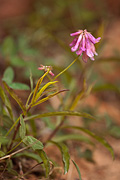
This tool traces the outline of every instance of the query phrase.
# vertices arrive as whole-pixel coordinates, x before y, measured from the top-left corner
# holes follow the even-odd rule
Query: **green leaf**
[[[37,151],[43,162],[46,172],[46,177],[50,176],[49,175],[50,169],[50,165],[49,160],[46,154],[43,150],[37,150]]]
[[[4,86],[5,88],[14,100],[18,103],[20,107],[23,111],[25,114],[26,110],[25,107],[22,102],[21,100],[14,92],[6,83],[6,82],[3,81]]]
[[[3,75],[3,76],[2,80],[4,81],[8,84],[12,83],[14,76],[14,72],[12,68],[10,67],[8,67],[5,71]]]
[[[63,135],[53,138],[53,141],[58,142],[60,142],[70,140],[78,140],[86,143],[93,144],[88,137],[84,136],[80,134],[66,134],[68,135]]]
[[[11,38],[13,37],[6,37],[3,43],[2,47],[2,51],[5,56],[10,56],[15,54],[16,52],[16,47],[13,39]]]
[[[18,157],[25,156],[29,158],[31,158],[35,160],[39,163],[41,163],[42,160],[39,155],[31,152],[22,152],[24,153],[19,153],[14,156],[14,158]]]
[[[7,144],[8,143],[9,139],[4,136],[1,136],[0,134],[0,143],[3,144]]]
[[[92,137],[104,146],[108,149],[111,154],[114,160],[114,153],[113,148],[109,145],[111,144],[107,144],[109,143],[103,138],[96,135],[92,132],[87,129],[81,127],[73,126],[65,126],[61,128],[68,128],[77,129],[91,136]]]
[[[37,93],[42,82],[44,78],[49,72],[48,70],[44,75],[40,78],[39,79],[37,82],[33,95],[31,102],[31,104],[33,104]]]
[[[63,91],[68,91],[66,90],[61,90],[56,92],[52,94],[51,94],[44,98],[40,100],[31,106],[32,107],[40,104],[46,101],[60,93],[65,92]]]
[[[46,89],[47,87],[51,85],[56,83],[57,82],[59,81],[55,81],[53,82],[49,82],[42,87],[36,95],[34,101],[36,102],[41,95]]]
[[[78,166],[75,162],[75,161],[72,160],[73,164],[74,164],[79,175],[79,180],[83,180],[81,178],[81,174]]]
[[[4,114],[1,118],[4,126],[5,128],[9,128],[13,125],[13,121],[12,120],[9,116],[5,115]]]
[[[3,151],[0,151],[0,157],[3,157],[5,154]]]
[[[11,64],[16,67],[25,67],[26,63],[23,59],[18,56],[12,56],[10,59]]]
[[[26,134],[26,128],[24,120],[22,115],[20,115],[20,123],[19,134],[21,139],[24,139]]]
[[[70,161],[70,157],[67,146],[66,145],[62,143],[58,143],[53,141],[48,141],[54,144],[59,148],[61,152],[64,165],[64,174],[66,174],[68,172],[69,168]]]
[[[28,85],[22,83],[14,82],[15,83],[8,84],[10,88],[17,90],[29,90],[30,89]]]
[[[112,136],[116,138],[120,138],[120,126],[114,125],[112,125],[112,126],[109,131],[109,132]]]
[[[23,143],[28,146],[29,146],[34,150],[38,150],[41,149],[39,150],[43,149],[43,145],[42,142],[41,142],[35,138],[31,136],[27,136],[23,139]]]
[[[6,94],[0,85],[0,96],[8,111],[10,115],[11,119],[13,119],[13,117],[12,108],[9,100]]]
[[[104,91],[105,90],[114,91],[120,94],[120,88],[119,88],[113,84],[109,84],[105,83],[107,84],[96,85],[93,89],[93,92]]]
[[[78,116],[86,118],[93,120],[95,120],[95,118],[89,114],[85,113],[82,113],[74,111],[59,111],[57,112],[53,112],[40,114],[34,115],[24,118],[25,121],[32,119],[36,119],[44,117],[55,116]]]

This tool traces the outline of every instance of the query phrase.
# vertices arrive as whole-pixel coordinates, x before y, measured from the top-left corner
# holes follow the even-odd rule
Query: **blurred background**
[[[1,80],[4,71],[8,66],[12,67],[15,73],[14,80],[20,82],[29,84],[29,76],[31,70],[34,80],[35,80],[43,74],[43,72],[37,70],[38,66],[41,64],[53,66],[53,71],[56,75],[64,68],[71,63],[76,56],[70,49],[69,44],[73,39],[69,34],[76,31],[79,29],[86,29],[92,33],[96,38],[101,36],[101,41],[97,44],[96,48],[99,55],[93,63],[90,59],[87,64],[83,63],[82,60],[72,66],[68,73],[65,73],[64,79],[60,76],[61,83],[63,87],[71,90],[70,100],[72,101],[75,96],[83,87],[83,81],[85,78],[89,85],[95,83],[91,93],[77,108],[77,110],[87,112],[98,117],[98,120],[96,124],[92,124],[88,121],[84,121],[84,126],[92,129],[92,130],[100,135],[106,136],[109,142],[115,150],[117,159],[111,166],[112,160],[106,153],[108,153],[103,149],[102,155],[100,149],[96,150],[92,156],[92,151],[86,147],[81,150],[78,149],[77,144],[75,144],[75,150],[71,152],[76,160],[77,161],[77,157],[84,158],[79,162],[81,171],[86,180],[90,178],[99,180],[102,176],[104,180],[119,180],[120,177],[118,169],[118,165],[120,162],[119,148],[120,128],[120,114],[119,110],[120,104],[120,68],[119,70],[120,57],[120,0],[102,0],[45,0],[0,0],[0,70]],[[27,93],[23,91],[18,93],[23,100],[27,97]],[[51,99],[50,103],[52,110],[59,106],[55,106]],[[71,176],[76,177],[77,176],[74,172],[73,167],[71,167]],[[93,162],[93,156],[96,166],[84,160],[85,159]],[[53,126],[46,121],[49,128],[53,128]],[[69,179],[70,175],[68,174],[66,178]],[[86,175],[86,168],[89,176]],[[45,108],[42,104],[41,108]],[[76,119],[75,123],[79,123]]]

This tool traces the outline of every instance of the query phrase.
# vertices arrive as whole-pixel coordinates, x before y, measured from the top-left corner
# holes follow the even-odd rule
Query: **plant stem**
[[[77,56],[76,60],[75,58],[73,62],[62,71],[57,75],[55,76],[56,77],[51,80],[53,81],[66,71],[76,62],[79,56]]]

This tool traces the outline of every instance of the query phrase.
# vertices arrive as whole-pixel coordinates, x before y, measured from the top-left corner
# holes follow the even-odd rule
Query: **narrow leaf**
[[[6,82],[3,81],[4,86],[5,88],[14,100],[18,103],[20,107],[23,111],[25,114],[26,110],[25,107],[22,102],[21,100],[14,92],[6,83]]]
[[[36,150],[41,149],[39,150],[43,149],[43,145],[42,142],[41,142],[35,138],[31,136],[25,136],[24,140],[23,138],[23,143],[28,146],[29,146],[34,150]]]
[[[108,149],[111,154],[114,160],[114,152],[112,148],[105,139],[96,135],[92,132],[87,129],[81,127],[73,126],[65,126],[62,128],[68,128],[77,129],[89,135],[95,139],[104,146]]]
[[[48,141],[54,144],[59,148],[61,152],[64,165],[64,174],[66,174],[68,172],[69,168],[70,161],[70,157],[67,146],[66,145],[62,143],[58,143],[54,141]]]
[[[36,103],[31,106],[32,107],[40,104],[48,100],[58,94],[67,90],[60,90],[62,91],[58,91],[42,99]]]
[[[36,95],[34,101],[36,102],[41,95],[46,89],[47,87],[51,85],[56,83],[57,82],[59,81],[55,81],[53,82],[49,82],[41,88],[37,94]]]
[[[50,176],[49,175],[50,169],[50,165],[49,160],[46,154],[43,150],[37,150],[37,151],[43,162],[46,172],[46,177]]]
[[[57,142],[61,142],[69,140],[76,140],[91,144],[93,144],[88,137],[84,136],[80,134],[66,134],[68,135],[63,135],[53,138],[53,141]]]
[[[75,162],[75,161],[72,160],[73,164],[74,164],[79,175],[79,180],[83,180],[81,178],[81,174],[78,166]]]
[[[6,94],[0,85],[0,96],[3,102],[8,110],[8,111],[10,115],[11,119],[13,119],[13,117],[12,108],[9,100]]]
[[[49,72],[48,70],[38,81],[34,91],[33,96],[31,102],[31,104],[33,104],[35,97],[37,93],[42,82],[44,78]]]
[[[25,121],[32,119],[36,119],[44,117],[55,116],[78,116],[86,118],[93,120],[95,120],[95,118],[89,114],[87,113],[82,113],[74,111],[59,111],[57,112],[53,112],[40,114],[34,115],[24,118]]]
[[[20,123],[19,134],[21,139],[24,139],[26,134],[26,128],[24,120],[22,115],[20,115]]]
[[[39,164],[42,160],[39,155],[31,152],[22,152],[24,153],[19,153],[14,156],[14,158],[23,156],[34,159],[35,160],[36,160]]]

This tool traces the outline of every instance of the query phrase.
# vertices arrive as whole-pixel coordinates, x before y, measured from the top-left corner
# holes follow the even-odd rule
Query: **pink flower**
[[[72,46],[71,50],[72,52],[76,51],[76,54],[81,56],[82,54],[82,58],[84,62],[87,62],[88,58],[88,57],[92,60],[94,60],[94,55],[98,55],[96,51],[95,52],[95,48],[94,44],[99,42],[101,38],[99,36],[97,39],[93,36],[92,35],[89,31],[88,33],[86,29],[84,30],[80,30],[74,33],[69,34],[72,36],[76,36],[75,37],[72,43],[70,43],[71,48]]]
[[[40,70],[44,70],[46,73],[49,69],[49,74],[53,76],[54,76],[53,72],[50,70],[52,70],[52,66],[48,66],[40,65],[42,67],[37,68]]]

